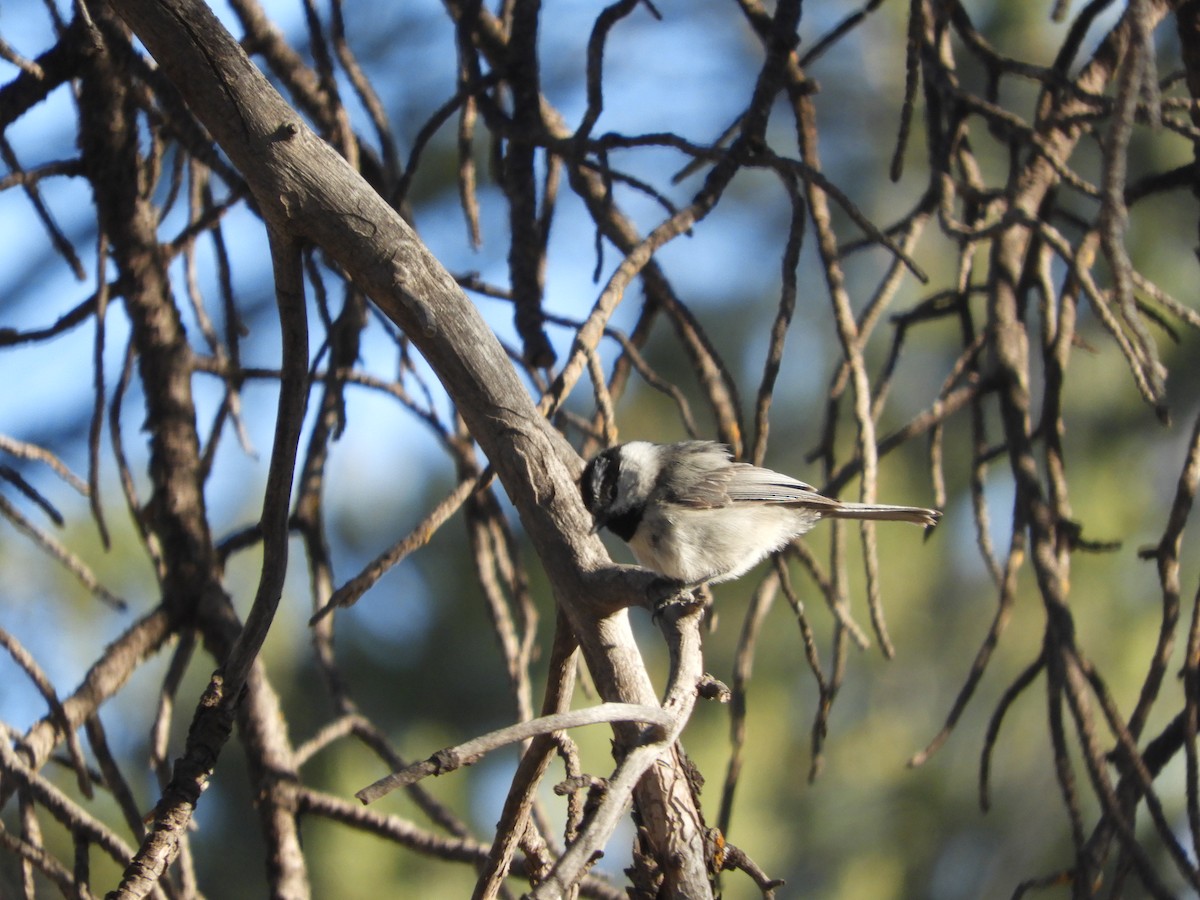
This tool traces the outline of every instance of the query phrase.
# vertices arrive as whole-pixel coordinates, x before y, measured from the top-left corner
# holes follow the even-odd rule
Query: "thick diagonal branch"
[[[649,704],[658,702],[623,611],[630,601],[630,587],[645,580],[613,566],[591,529],[573,481],[581,462],[563,439],[540,417],[494,335],[451,277],[391,207],[369,187],[333,149],[314,135],[255,67],[207,7],[195,0],[118,0],[114,4],[248,182],[266,219],[284,235],[318,244],[413,341],[436,372],[470,430],[495,467],[549,576],[555,595],[570,620],[601,696],[610,701]],[[679,763],[653,767],[639,786],[640,805],[674,882],[708,894],[702,837],[697,828],[675,829],[653,811],[692,811],[683,819],[700,822]],[[637,727],[615,726],[620,747],[638,740]]]

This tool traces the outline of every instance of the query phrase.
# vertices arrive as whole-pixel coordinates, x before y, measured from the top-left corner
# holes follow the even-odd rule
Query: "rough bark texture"
[[[413,340],[433,368],[502,481],[541,559],[603,699],[643,704],[658,702],[622,607],[642,602],[635,592],[648,581],[639,573],[622,579],[594,534],[574,484],[579,464],[577,455],[538,413],[499,344],[465,294],[401,218],[328,144],[315,135],[270,85],[203,3],[185,1],[119,0],[113,3],[244,177],[273,228],[321,247],[346,270],[351,279]],[[698,811],[682,768],[675,758],[648,771],[637,791],[639,811],[665,874],[669,895],[696,897],[711,893]],[[640,740],[637,727],[618,728],[619,743],[629,745]]]

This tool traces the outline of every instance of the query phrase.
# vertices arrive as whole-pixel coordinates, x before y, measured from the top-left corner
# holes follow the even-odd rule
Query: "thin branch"
[[[703,610],[697,605],[682,612],[674,611],[662,614],[662,627],[667,634],[672,658],[672,677],[661,709],[655,712],[662,717],[637,746],[630,748],[606,783],[604,795],[577,839],[570,845],[547,876],[529,895],[533,900],[560,896],[578,882],[596,854],[604,847],[630,803],[635,786],[646,771],[673,748],[679,734],[690,717],[697,695],[696,689],[702,674],[699,626]]]
[[[638,722],[652,724],[665,729],[675,724],[674,718],[659,708],[619,703],[603,703],[597,706],[549,715],[494,731],[459,745],[441,750],[425,760],[385,777],[358,791],[355,796],[366,805],[401,787],[405,787],[431,775],[442,775],[464,766],[473,765],[493,750],[534,737],[585,725],[619,722]]]

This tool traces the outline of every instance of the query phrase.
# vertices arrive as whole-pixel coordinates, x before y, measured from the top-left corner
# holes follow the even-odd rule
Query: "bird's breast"
[[[699,509],[660,504],[646,510],[628,542],[639,564],[668,577],[690,583],[727,580],[742,574],[770,553],[780,548],[794,537],[807,531],[817,519],[811,512],[764,504],[737,504],[714,509]]]

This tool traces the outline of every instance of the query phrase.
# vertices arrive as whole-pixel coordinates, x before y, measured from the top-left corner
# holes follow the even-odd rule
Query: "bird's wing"
[[[660,483],[661,497],[666,503],[693,508],[718,508],[728,505],[730,501],[727,490],[731,475],[730,452],[724,444],[708,441],[687,441],[675,445],[675,459],[668,479]]]
[[[837,501],[819,494],[813,486],[774,471],[744,463],[730,461],[730,453],[724,445],[706,441],[690,441],[678,445],[677,469],[671,483],[663,484],[663,499],[670,504],[695,508],[719,508],[735,503],[761,503],[797,504],[816,508],[837,506]]]
[[[728,476],[725,491],[730,502],[796,504],[817,508],[838,506],[838,501],[820,494],[813,486],[778,472],[743,463],[736,463],[726,470]]]

